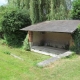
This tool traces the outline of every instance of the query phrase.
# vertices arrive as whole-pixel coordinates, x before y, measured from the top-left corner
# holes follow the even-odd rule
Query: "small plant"
[[[2,39],[0,42],[2,45],[6,45],[6,41]]]
[[[28,37],[28,33],[23,43],[23,49],[29,51],[30,51],[30,47]]]

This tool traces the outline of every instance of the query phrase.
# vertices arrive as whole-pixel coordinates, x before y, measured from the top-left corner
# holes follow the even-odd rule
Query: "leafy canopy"
[[[72,15],[72,19],[80,19],[80,0],[74,0],[73,5],[72,14],[71,12]]]
[[[26,33],[19,30],[22,28],[31,24],[31,20],[30,20],[28,15],[25,13],[23,13],[23,11],[18,10],[20,11],[14,10],[12,11],[10,13],[10,11],[5,14],[4,17],[2,24],[2,30],[4,33],[4,37],[8,45],[18,45],[22,44],[22,42],[24,39],[26,35]]]
[[[72,34],[74,41],[74,46],[71,48],[72,50],[78,52],[76,53],[80,53],[80,24],[77,29],[73,35]],[[72,12],[71,10],[71,15],[72,19],[77,20],[79,20],[80,18],[80,0],[74,0],[73,3]]]
[[[80,24],[77,29],[73,35],[72,35],[74,40],[74,44],[75,44],[72,48],[72,50],[78,53],[80,53]]]

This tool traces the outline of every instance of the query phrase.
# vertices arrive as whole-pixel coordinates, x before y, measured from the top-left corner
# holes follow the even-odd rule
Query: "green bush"
[[[3,16],[5,12],[5,7],[4,6],[0,6],[0,33],[1,31],[1,25],[2,27],[1,23],[3,19]]]
[[[28,33],[23,43],[23,49],[29,51],[30,51],[30,47],[28,37]]]
[[[80,53],[80,26],[78,26],[78,28],[72,36],[74,40],[74,43],[75,45],[71,47],[71,50],[75,51],[76,53]]]
[[[80,19],[80,0],[74,0],[72,9],[71,16],[72,14],[72,19]]]
[[[6,45],[6,41],[4,39],[0,38],[0,44],[5,45]]]
[[[71,13],[71,18],[75,20],[79,20],[80,18],[80,0],[74,0],[73,3],[73,5]],[[80,53],[80,26],[79,24],[78,28],[72,36],[73,36],[74,41],[75,45],[70,48],[72,50],[78,53]]]
[[[10,11],[5,14],[4,17],[2,24],[2,30],[4,33],[4,39],[5,39],[7,44],[11,46],[19,46],[23,43],[22,42],[24,39],[26,35],[26,32],[20,31],[20,29],[26,26],[29,26],[31,23],[31,21],[28,15],[29,14],[25,14],[28,12],[24,13],[22,12],[24,11],[18,10],[19,11],[15,10],[13,11],[10,12]]]

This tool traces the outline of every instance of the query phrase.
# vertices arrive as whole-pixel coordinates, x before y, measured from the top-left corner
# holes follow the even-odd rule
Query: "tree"
[[[32,24],[47,20],[62,19],[67,19],[68,18],[69,20],[68,16],[68,12],[69,12],[68,6],[72,4],[67,4],[70,3],[71,0],[68,1],[68,2],[65,0],[12,0],[9,2],[13,2],[14,6],[16,6],[21,9],[25,9],[25,11],[28,10],[29,15],[30,13],[30,18],[32,22]],[[62,17],[61,13],[63,13],[63,17],[64,16],[66,17],[63,18]],[[60,10],[62,10],[61,12],[59,15]],[[64,13],[65,13],[67,14],[65,15]],[[59,17],[60,18],[57,17],[58,15]],[[61,15],[61,18],[60,17]]]
[[[55,8],[54,4],[54,0],[51,0],[51,5],[50,14],[50,18],[52,21],[55,17],[55,11],[54,6]]]
[[[58,20],[63,19],[69,19],[68,13],[69,15],[69,10],[67,6],[69,4],[64,0],[30,0],[30,17],[32,21],[32,24],[43,21],[48,20],[56,20],[60,19]],[[72,0],[68,1],[70,2]]]
[[[74,34],[72,34],[72,36],[74,40],[74,45],[70,48],[71,50],[76,52],[76,53],[80,54],[80,24]]]
[[[4,17],[6,7],[2,6],[0,8],[0,33],[2,31],[1,28],[2,24],[1,24],[3,19],[3,15]]]
[[[32,23],[32,24],[36,23],[36,16],[35,16],[37,12],[35,12],[36,8],[35,7],[35,0],[30,0],[30,16]]]
[[[71,16],[72,14],[72,19],[80,19],[80,0],[74,0],[72,9]]]
[[[28,11],[29,7],[29,4],[30,0],[8,0],[8,6],[11,6],[16,7],[20,9],[22,9],[26,8]]]
[[[74,0],[73,3],[73,5],[71,13],[71,18],[75,20],[80,20],[80,0]],[[80,24],[77,29],[73,35],[74,43],[75,45],[71,48],[72,50],[78,52],[76,53],[80,53]]]
[[[4,19],[2,23],[2,29],[4,33],[4,37],[6,41],[7,44],[12,46],[16,46],[17,45],[18,46],[22,44],[22,42],[24,39],[26,35],[26,32],[24,32],[20,31],[20,29],[31,24],[31,20],[30,20],[28,15],[27,14],[22,12],[22,11],[15,10],[15,11],[8,12],[4,15]]]
[[[29,51],[30,51],[30,47],[28,37],[29,36],[28,33],[23,43],[23,49]]]

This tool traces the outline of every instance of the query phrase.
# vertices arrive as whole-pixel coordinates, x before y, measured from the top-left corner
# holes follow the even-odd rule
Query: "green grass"
[[[5,45],[2,45],[0,41],[0,80],[80,80],[80,56],[75,54],[75,55],[68,57],[70,58],[65,58],[61,59],[50,65],[44,68],[40,68],[36,66],[37,63],[46,59],[50,58],[51,57],[39,54],[32,52],[28,52],[23,50],[19,48],[11,48]],[[24,59],[24,61],[18,59],[6,53],[14,54]]]

